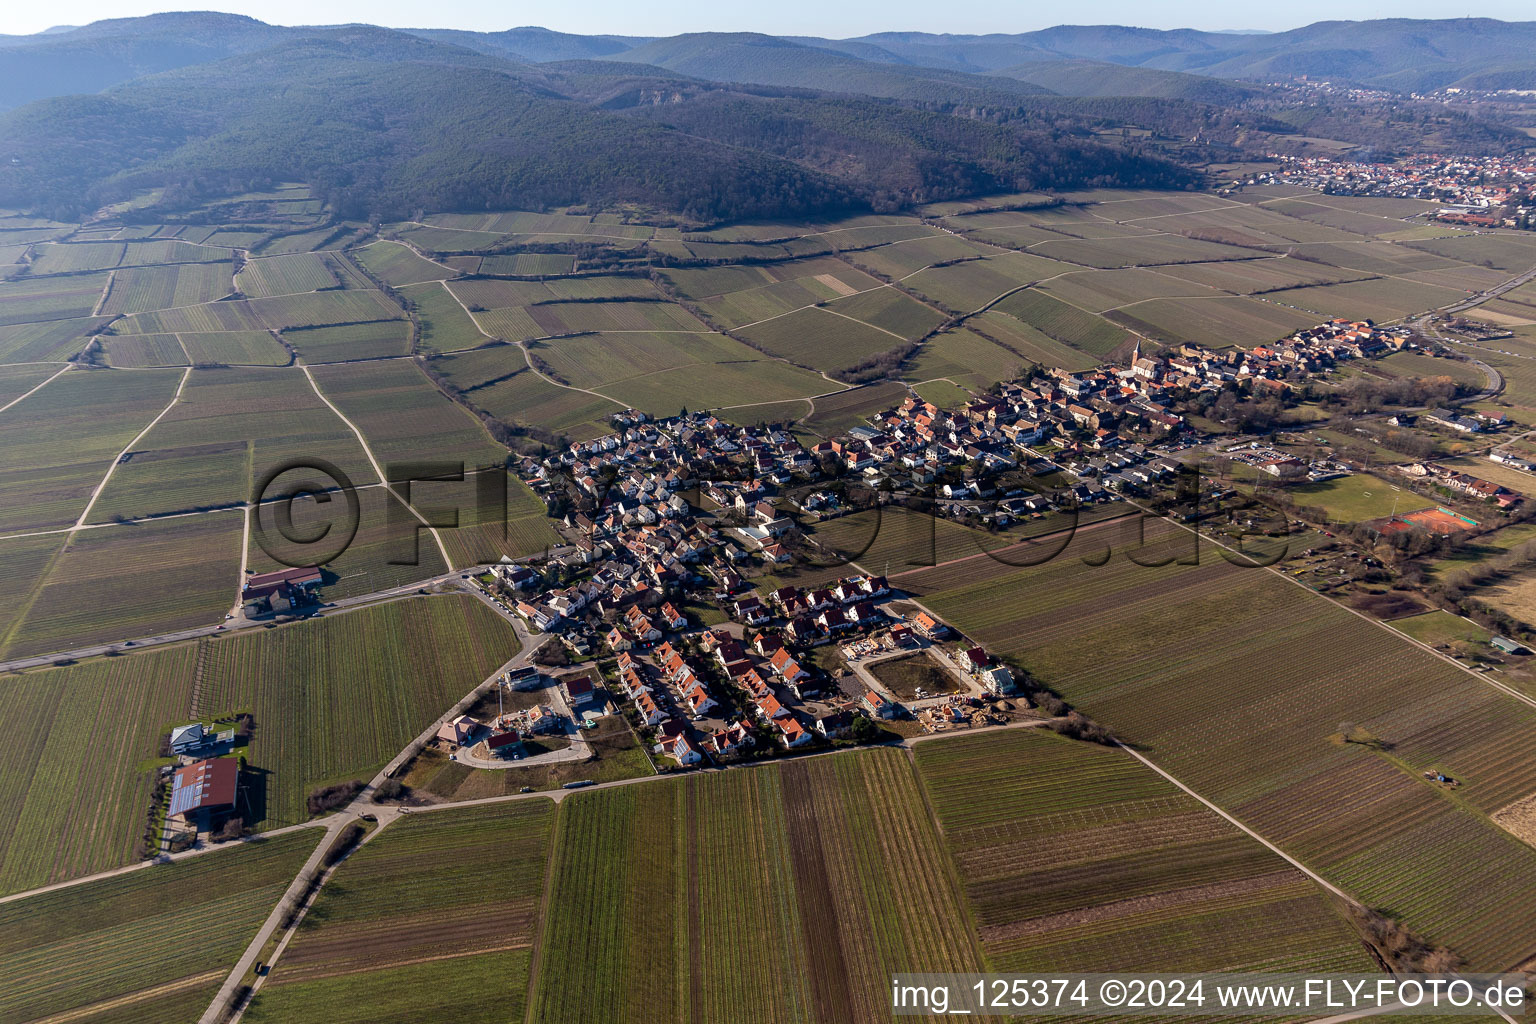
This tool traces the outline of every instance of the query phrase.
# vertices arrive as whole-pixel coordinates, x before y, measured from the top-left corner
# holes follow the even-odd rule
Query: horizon
[[[242,15],[280,27],[327,27],[349,24],[365,24],[401,30],[420,29],[497,32],[518,28],[541,28],[560,33],[664,38],[681,34],[754,32],[769,35],[847,39],[882,33],[922,33],[957,36],[1028,33],[1058,27],[1123,27],[1165,31],[1189,30],[1229,34],[1274,34],[1329,21],[1417,20],[1447,21],[1474,18],[1515,22],[1530,19],[1516,0],[1489,0],[1473,11],[1446,18],[1442,7],[1426,0],[1415,0],[1390,6],[1371,0],[1341,10],[1339,4],[1310,0],[1275,11],[1233,10],[1210,4],[1203,17],[1192,17],[1189,4],[1137,5],[1125,0],[1102,0],[1082,10],[1086,17],[1056,22],[993,0],[962,0],[938,12],[907,0],[884,4],[846,3],[832,11],[806,0],[783,2],[769,15],[705,8],[690,0],[680,0],[639,11],[611,0],[598,0],[546,13],[542,24],[504,24],[501,6],[475,0],[437,9],[435,21],[421,21],[419,6],[398,0],[364,3],[359,0],[332,0],[318,5],[289,0],[259,0],[191,9],[164,9],[154,4],[113,0],[66,0],[43,9],[13,9],[0,15],[0,35],[25,36],[80,28],[95,22],[165,14],[209,12]]]

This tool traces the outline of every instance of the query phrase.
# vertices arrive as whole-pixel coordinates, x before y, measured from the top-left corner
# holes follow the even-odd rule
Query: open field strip
[[[195,1020],[206,1006],[229,969],[288,886],[317,841],[313,831],[230,846],[208,855],[30,896],[0,906],[0,1020],[52,1020],[59,1014],[78,1021]]]

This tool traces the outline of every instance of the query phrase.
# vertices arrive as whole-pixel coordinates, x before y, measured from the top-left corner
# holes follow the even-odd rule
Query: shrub
[[[310,793],[307,800],[307,806],[310,814],[318,816],[340,808],[349,803],[367,785],[359,779],[319,788]]]

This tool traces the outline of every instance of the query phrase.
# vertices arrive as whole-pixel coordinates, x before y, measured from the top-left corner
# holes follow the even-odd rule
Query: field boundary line
[[[1126,752],[1162,777],[1278,856],[1324,889],[1351,905],[1363,907],[1362,903],[1333,884],[1229,813],[1157,765],[1135,749],[1115,740],[1115,746]]]
[[[76,529],[84,526],[87,518],[124,456],[149,433],[172,408],[178,403],[192,371],[192,367],[188,366],[183,373],[174,394],[166,407],[124,447],[113,460],[100,483],[96,487],[75,524]]]
[[[45,1017],[33,1020],[30,1024],[62,1024],[91,1017],[102,1011],[126,1007],[186,990],[217,979],[224,972],[218,968],[187,976],[151,988],[138,990],[116,997],[80,1006]]]
[[[1329,603],[1367,622],[1455,667],[1475,679],[1536,710],[1536,699],[1526,695],[1511,687],[1475,671],[1386,623],[1314,590],[1299,580],[1291,577],[1272,566],[1262,566],[1267,572],[1299,588],[1311,596]],[[1159,515],[1129,499],[1125,499],[1147,514],[1163,520],[1215,545],[1251,561],[1251,557],[1233,548],[1212,536],[1207,535],[1194,528]]]
[[[48,384],[72,368],[73,363],[67,363],[64,367],[21,395],[0,407],[0,413],[5,412]]]
[[[374,456],[368,443],[360,429],[349,419],[324,395],[307,364],[301,362],[299,365],[317,396],[355,435],[384,489],[402,503],[431,534],[438,548],[447,569],[452,572],[455,568],[438,531],[408,502],[396,491]]]

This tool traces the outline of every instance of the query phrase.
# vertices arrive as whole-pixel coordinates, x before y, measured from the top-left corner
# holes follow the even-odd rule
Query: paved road
[[[62,660],[78,660],[115,653],[124,653],[213,636],[220,636],[253,629],[268,628],[276,623],[275,619],[231,619],[226,622],[144,637],[127,637],[122,640],[0,662],[0,673],[48,666]],[[317,618],[370,605],[388,602],[413,595],[423,588],[429,589],[445,584],[462,585],[462,575],[474,576],[487,570],[487,565],[470,567],[385,589],[321,604],[300,618]],[[500,606],[494,605],[509,619],[520,625],[521,619]],[[545,557],[541,554],[528,559]]]

